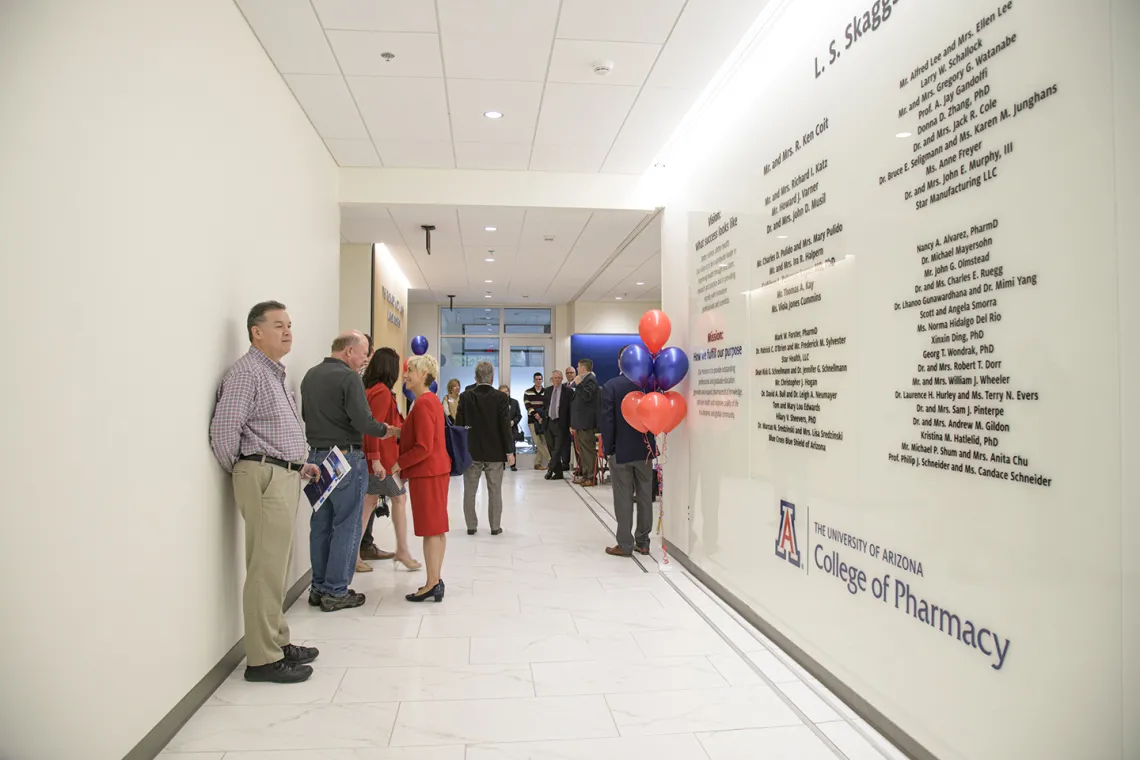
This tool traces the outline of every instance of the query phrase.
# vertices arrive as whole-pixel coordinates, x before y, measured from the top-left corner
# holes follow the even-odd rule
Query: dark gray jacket
[[[342,360],[330,357],[308,371],[301,382],[302,415],[306,428],[306,438],[313,449],[328,449],[334,446],[361,446],[363,433],[379,438],[387,435],[388,425],[377,421],[372,416],[360,375],[352,370]]]
[[[599,425],[599,416],[601,400],[601,395],[596,376],[591,372],[580,381],[574,388],[574,393],[571,405],[571,427],[575,430],[597,430]]]

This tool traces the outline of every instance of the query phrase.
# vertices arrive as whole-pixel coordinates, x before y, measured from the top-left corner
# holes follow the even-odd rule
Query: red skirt
[[[449,531],[448,504],[448,492],[450,476],[446,474],[438,476],[408,478],[408,486],[415,536],[421,537],[445,534]]]

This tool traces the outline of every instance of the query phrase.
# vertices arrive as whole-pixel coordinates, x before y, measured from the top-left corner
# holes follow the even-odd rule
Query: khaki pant
[[[536,451],[535,468],[544,468],[549,464],[551,456],[545,438],[545,434],[536,432],[536,426],[532,423],[528,425],[532,439],[536,447]]]
[[[503,507],[502,494],[502,484],[505,466],[504,462],[483,462],[475,461],[464,471],[464,511],[466,526],[470,531],[478,528],[478,518],[476,510],[476,499],[481,477],[485,474],[488,490],[488,522],[491,530],[500,530]]]
[[[581,470],[581,477],[592,481],[595,479],[597,470],[597,430],[575,430],[575,436],[579,466]]]
[[[244,643],[248,666],[259,666],[275,662],[283,658],[282,647],[290,642],[290,634],[283,610],[289,566],[291,562],[296,514],[299,505],[301,481],[300,474],[277,466],[253,461],[238,461],[233,470],[233,486],[237,506],[245,521],[246,577],[243,593]]]

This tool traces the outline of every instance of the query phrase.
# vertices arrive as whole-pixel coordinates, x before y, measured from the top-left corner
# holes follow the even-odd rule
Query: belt
[[[338,448],[344,453],[350,453],[356,451],[363,451],[364,449],[363,444],[338,444],[334,446],[322,446],[314,447],[314,451],[330,451],[334,448]]]
[[[260,462],[261,463],[274,465],[292,471],[300,471],[304,465],[301,463],[290,462],[265,455],[246,455],[239,457],[239,460]]]

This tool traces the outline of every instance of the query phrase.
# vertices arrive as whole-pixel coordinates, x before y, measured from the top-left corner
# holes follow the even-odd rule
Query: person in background
[[[219,385],[209,432],[212,451],[224,470],[232,475],[232,485],[237,507],[245,522],[246,575],[242,597],[246,661],[245,680],[291,684],[304,681],[312,675],[310,664],[320,654],[316,648],[291,645],[290,632],[283,610],[302,479],[311,480],[320,477],[317,466],[305,463],[308,448],[294,396],[285,386],[286,370],[280,360],[291,351],[291,321],[284,305],[274,300],[256,304],[247,315],[247,333],[251,346],[226,374]]]
[[[396,539],[396,550],[392,558],[410,570],[418,570],[422,565],[410,555],[407,539],[406,489],[389,473],[398,458],[398,445],[394,439],[380,439],[366,434],[364,438],[364,450],[370,469],[368,486],[364,509],[364,519],[368,524],[370,534],[378,499],[384,497],[390,500],[391,517]],[[375,352],[365,371],[363,380],[370,409],[374,418],[391,426],[402,427],[403,421],[392,389],[399,378],[400,362],[398,354],[391,348],[383,347]],[[363,547],[357,563],[357,572],[362,564],[372,570],[363,560],[368,558]],[[372,549],[377,553],[381,553],[373,544]]]
[[[363,334],[367,342],[367,360],[364,365],[359,371],[360,376],[363,378],[368,363],[374,354],[374,345],[373,340],[370,334],[364,333]]]
[[[572,366],[566,368],[565,373],[565,382],[570,385],[573,385],[575,382],[577,374],[576,368]]]
[[[450,421],[454,422],[458,411],[458,404],[460,393],[460,383],[457,379],[453,378],[447,382],[447,393],[443,400],[443,407],[446,415]]]
[[[508,396],[511,426],[512,442],[517,443],[525,439],[519,426],[522,420],[522,414],[519,402],[510,395],[510,389],[509,385],[504,384],[499,387],[500,392]],[[517,472],[517,461],[511,463],[510,468],[512,472]]]
[[[469,428],[468,445],[473,462],[464,473],[464,511],[468,535],[474,535],[477,530],[476,498],[481,474],[485,474],[488,488],[488,516],[492,535],[501,535],[502,483],[505,463],[514,466],[514,442],[511,432],[509,398],[493,386],[494,368],[489,361],[480,361],[475,368],[476,387],[461,394],[456,424]]]
[[[571,426],[575,433],[579,465],[581,470],[580,477],[575,481],[579,486],[588,487],[596,486],[598,414],[600,407],[600,390],[593,369],[592,359],[584,358],[578,362],[578,372],[574,380],[575,392],[571,408]]]
[[[365,596],[349,588],[358,554],[361,535],[361,516],[367,485],[367,466],[363,451],[363,433],[382,438],[397,437],[399,429],[375,420],[370,411],[359,372],[367,357],[367,342],[362,332],[350,331],[338,336],[333,342],[330,356],[307,372],[301,384],[303,418],[310,447],[309,462],[319,466],[335,446],[343,453],[351,469],[318,510],[314,511],[310,520],[310,552],[313,575],[309,603],[325,612],[358,607],[365,603]]]
[[[571,435],[569,441],[569,448],[570,464],[569,469],[573,472],[576,480],[580,475],[580,465],[577,455],[577,448],[573,430],[571,428]],[[569,388],[574,388],[577,374],[575,367],[571,366],[565,369],[564,378],[565,383]]]
[[[443,601],[445,586],[441,574],[449,526],[447,506],[451,463],[446,444],[443,408],[438,398],[430,392],[430,384],[436,380],[439,370],[438,361],[429,354],[409,358],[405,381],[417,400],[410,410],[401,435],[398,459],[391,473],[407,481],[411,499],[415,535],[422,537],[427,576],[426,583],[416,592],[406,595],[407,601],[422,602],[430,598],[437,602]]]
[[[372,568],[363,560],[388,560],[394,557],[394,553],[383,550],[375,545],[373,533],[373,528],[378,500],[369,498],[366,494],[365,501],[364,529],[360,542],[359,556],[355,565],[355,572],[371,572]],[[358,372],[363,380],[368,364],[374,355],[374,343],[370,334],[363,333],[368,345],[368,359]],[[371,506],[371,511],[367,508]]]
[[[552,374],[552,385],[544,390],[544,423],[547,446],[550,453],[549,465],[545,478],[549,480],[564,480],[564,472],[570,468],[570,429],[571,407],[574,391],[570,386],[563,384],[563,377],[561,371],[555,370]]]
[[[610,556],[629,557],[634,551],[647,556],[650,552],[650,535],[653,519],[652,507],[654,480],[652,458],[657,455],[654,436],[637,431],[628,423],[621,411],[622,402],[629,393],[637,390],[636,385],[622,374],[603,385],[600,416],[600,429],[604,452],[608,460],[613,487],[617,545],[605,549]],[[636,533],[633,529],[635,501],[636,505]]]
[[[550,463],[550,451],[547,445],[545,433],[545,389],[543,385],[543,376],[541,372],[535,372],[533,378],[535,384],[524,392],[523,401],[527,414],[527,424],[536,448],[534,469],[539,470],[547,468]]]

